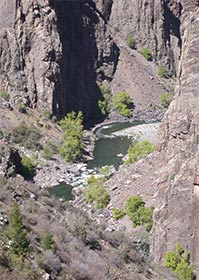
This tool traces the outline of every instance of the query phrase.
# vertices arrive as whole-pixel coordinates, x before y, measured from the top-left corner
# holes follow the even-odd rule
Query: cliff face
[[[54,112],[54,114],[61,118],[66,112],[73,110],[82,110],[87,118],[93,118],[93,112],[96,112],[96,105],[101,93],[95,81],[104,79],[111,80],[117,64],[119,51],[113,42],[109,33],[106,29],[104,21],[96,11],[95,4],[89,1],[48,1],[4,0],[0,12],[0,87],[11,93],[11,104],[23,103],[28,106],[41,110],[46,109]]]
[[[173,248],[175,243],[178,242],[190,250],[192,262],[196,265],[199,263],[199,198],[199,148],[198,144],[199,130],[199,110],[198,112],[199,96],[198,92],[199,84],[198,75],[199,69],[199,6],[197,1],[180,1],[182,6],[181,24],[182,44],[182,52],[179,67],[178,80],[176,90],[175,98],[165,116],[161,128],[160,135],[159,150],[164,156],[164,164],[159,173],[158,187],[159,189],[157,195],[159,199],[159,204],[156,208],[154,214],[155,223],[153,235],[153,253],[156,261],[160,261],[164,253],[168,250]]]

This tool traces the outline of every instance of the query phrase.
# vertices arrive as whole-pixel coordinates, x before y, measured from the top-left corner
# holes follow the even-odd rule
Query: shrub
[[[144,205],[144,203],[142,199],[139,195],[134,195],[136,196],[129,196],[126,201],[125,203],[125,207],[127,215],[131,216],[131,214],[137,212],[137,209],[138,211],[139,207],[143,207]]]
[[[117,94],[112,97],[112,102],[114,110],[115,108],[119,113],[119,114],[125,117],[130,117],[131,115],[130,106],[131,102],[130,95],[129,97],[128,93],[121,91],[120,90]]]
[[[43,148],[42,153],[42,157],[47,160],[48,160],[52,157],[53,153],[52,145],[49,143],[47,143]]]
[[[67,161],[75,161],[80,154],[83,147],[83,136],[84,132],[82,122],[83,121],[82,114],[81,112],[75,113],[76,112],[72,112],[67,114],[65,118],[60,121],[60,125],[63,131],[62,139],[62,143],[58,150],[61,156]]]
[[[106,115],[110,112],[111,106],[110,107],[111,101],[111,95],[110,90],[107,84],[105,83],[103,83],[100,85],[100,89],[102,96],[103,99],[102,100],[98,100],[98,106],[100,110],[103,115]]]
[[[28,149],[36,150],[40,146],[39,143],[40,135],[38,130],[34,127],[28,126],[24,123],[22,123],[16,127],[12,130],[11,137],[12,135],[12,141],[15,143],[20,144]]]
[[[27,233],[27,232],[24,228],[22,220],[22,217],[19,208],[16,203],[14,203],[11,209],[10,214],[8,219],[9,223],[8,227],[6,231],[6,235],[10,242],[9,243],[9,249],[12,253],[16,255],[21,256],[25,254],[28,248]]]
[[[21,174],[25,179],[29,178],[32,173],[35,166],[31,159],[28,157],[24,155],[22,156],[21,157],[21,163],[22,167]]]
[[[145,141],[140,142],[136,142],[129,147],[128,150],[128,161],[127,159],[126,163],[132,163],[136,161],[141,158],[143,158],[155,150],[153,149],[155,148],[153,144],[145,140]]]
[[[114,220],[118,220],[125,216],[125,214],[126,214],[124,209],[117,208],[113,208],[112,211],[112,215]]]
[[[106,207],[108,204],[110,200],[110,197],[106,191],[103,185],[104,182],[102,178],[95,178],[95,176],[90,176],[87,182],[87,184],[84,188],[83,192],[87,203],[94,203],[96,209],[100,209]]]
[[[134,39],[133,39],[131,34],[128,34],[125,39],[126,45],[129,47],[133,49],[135,49],[136,45],[136,43]]]
[[[179,279],[184,280],[192,280],[194,277],[193,271],[190,265],[189,260],[189,253],[188,251],[183,249],[179,244],[176,244],[175,251],[169,251],[165,254],[164,259],[164,266],[170,269]]]
[[[53,235],[49,233],[48,233],[46,234],[45,234],[42,240],[42,245],[44,249],[45,250],[49,250],[54,251],[54,246]]]
[[[0,175],[0,187],[4,187],[2,186],[6,185],[7,181],[6,177],[5,177],[2,175]]]
[[[169,76],[169,74],[168,69],[164,66],[159,66],[157,70],[158,77],[159,76],[162,78],[168,78]]]
[[[52,113],[49,111],[48,110],[44,110],[43,115],[45,119],[50,120],[52,117]]]
[[[26,109],[25,105],[21,102],[21,104],[20,102],[17,106],[18,111],[21,113],[25,114],[27,112]]]
[[[0,90],[0,98],[1,96],[4,100],[9,101],[9,97],[10,97],[8,93],[4,90]]]
[[[136,195],[138,196],[129,196],[126,201],[125,204],[125,208],[127,215],[129,215],[130,218],[133,223],[133,226],[136,227],[140,225],[143,225],[147,231],[150,231],[152,227],[153,222],[152,217],[153,212],[152,208],[149,208],[144,206],[145,204],[140,196]]]
[[[145,59],[149,61],[152,60],[152,56],[150,50],[147,48],[143,48],[140,52],[141,54]]]
[[[172,100],[172,94],[168,92],[164,92],[166,93],[162,93],[160,96],[160,101],[161,105],[165,108],[169,108],[168,107]]]

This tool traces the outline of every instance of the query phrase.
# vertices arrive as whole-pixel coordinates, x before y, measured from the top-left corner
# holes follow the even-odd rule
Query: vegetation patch
[[[95,176],[91,175],[88,180],[87,183],[87,184],[84,188],[83,192],[87,203],[94,203],[95,208],[98,209],[105,208],[108,204],[110,200],[110,197],[106,191],[103,184],[104,184],[104,179],[102,178],[96,178]]]
[[[46,233],[43,237],[42,241],[42,245],[44,249],[44,250],[48,251],[46,250],[54,251],[54,247],[55,243],[54,245],[53,235],[49,233]]]
[[[146,60],[151,61],[152,60],[152,56],[151,51],[147,48],[143,48],[140,52],[140,53]]]
[[[34,168],[36,165],[36,164],[33,159],[28,157],[24,155],[22,155],[21,158],[21,167],[22,165],[20,172],[22,176],[26,179],[30,178],[32,176]]]
[[[54,152],[53,151],[53,145],[51,143],[47,143],[47,144],[43,146],[42,152],[41,154],[43,158],[47,160],[51,159],[52,156]]]
[[[102,96],[102,100],[98,100],[98,106],[100,110],[103,115],[107,115],[110,111],[111,107],[111,93],[109,88],[107,84],[108,83],[103,83],[100,85],[100,89]]]
[[[78,112],[77,114],[74,112],[70,112],[72,113],[68,113],[60,122],[60,125],[62,129],[63,133],[62,138],[62,143],[60,147],[58,149],[59,153],[63,158],[65,160],[71,162],[75,161],[80,155],[83,147],[83,139],[84,131],[82,123],[83,119],[82,112]]]
[[[114,220],[118,220],[125,216],[126,213],[124,209],[118,208],[113,208],[112,211],[112,216]]]
[[[132,49],[135,49],[136,47],[136,43],[134,39],[133,39],[131,34],[128,34],[125,39],[126,45]]]
[[[132,163],[140,159],[145,157],[149,154],[154,151],[155,147],[153,144],[145,140],[146,141],[137,142],[133,143],[128,149],[128,161],[127,159],[126,163]]]
[[[37,150],[40,146],[39,142],[40,136],[40,134],[38,130],[33,126],[28,126],[24,123],[21,123],[21,124],[17,126],[13,129],[11,134],[12,140],[13,142],[21,145],[28,149]]]
[[[168,107],[172,100],[172,94],[168,92],[164,92],[166,93],[161,93],[160,96],[160,102],[163,108],[168,108]]]
[[[6,91],[1,89],[0,92],[0,98],[1,96],[4,100],[9,101],[10,96],[9,95]]]
[[[188,251],[184,249],[178,244],[176,244],[175,249],[175,251],[169,251],[165,254],[164,259],[164,266],[170,269],[179,279],[184,280],[190,280],[194,279],[194,276],[192,267],[190,265],[190,255]]]
[[[46,110],[44,110],[43,115],[46,120],[50,120],[52,117],[52,113],[50,111]]]
[[[121,91],[120,91],[112,97],[112,104],[114,109],[118,111],[119,114],[125,117],[130,117],[131,115],[130,107],[131,103],[131,99],[127,92]]]
[[[19,256],[23,256],[27,251],[28,247],[27,232],[23,225],[22,216],[20,212],[19,208],[16,203],[14,203],[11,209],[10,214],[8,220],[9,223],[5,234],[7,238],[9,245],[9,251],[15,255]]]
[[[157,75],[162,78],[168,78],[169,77],[169,73],[168,69],[164,66],[159,66],[157,70]]]
[[[150,231],[152,227],[153,223],[152,217],[153,211],[153,209],[148,207],[145,207],[145,203],[144,202],[140,196],[136,195],[137,196],[129,196],[126,201],[125,203],[125,207],[126,213],[130,218],[133,223],[133,226],[136,227],[142,225],[144,226],[147,231]]]

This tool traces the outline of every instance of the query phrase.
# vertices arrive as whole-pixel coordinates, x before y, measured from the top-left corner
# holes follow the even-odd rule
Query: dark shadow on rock
[[[58,21],[57,24],[58,31],[62,45],[62,57],[60,63],[60,73],[55,86],[55,91],[53,97],[53,114],[57,116],[59,120],[67,113],[71,111],[82,111],[83,113],[85,122],[95,123],[103,118],[98,107],[98,100],[102,99],[101,92],[96,82],[104,79],[111,80],[111,78],[106,76],[101,67],[103,63],[113,61],[117,64],[119,51],[116,49],[116,45],[112,46],[115,48],[108,57],[100,57],[96,39],[96,32],[99,22],[99,16],[96,12],[94,2],[88,1],[59,1],[51,0],[50,3],[56,12]]]

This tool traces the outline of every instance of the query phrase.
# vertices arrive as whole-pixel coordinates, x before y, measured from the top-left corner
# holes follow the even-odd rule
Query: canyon
[[[120,90],[127,91],[134,102],[133,117],[158,119],[160,103],[159,97],[162,92],[174,91],[174,98],[164,116],[159,131],[157,148],[153,155],[148,158],[128,167],[121,167],[107,183],[107,189],[110,193],[112,205],[121,206],[128,195],[139,193],[147,204],[154,208],[153,227],[150,236],[150,255],[155,263],[162,264],[165,253],[174,249],[175,244],[179,243],[190,252],[191,261],[197,278],[199,274],[199,165],[199,114],[198,110],[199,98],[199,2],[195,0],[106,0],[86,1],[34,0],[3,0],[0,4],[0,88],[10,94],[9,104],[15,111],[21,104],[37,114],[47,110],[59,119],[72,110],[83,112],[85,123],[95,124],[103,120],[97,105],[102,96],[99,85],[105,81],[109,86],[113,95]],[[160,78],[157,74],[157,68],[162,65],[168,68],[170,78]],[[129,49],[124,40],[129,33],[136,42],[136,50]],[[145,60],[140,53],[141,48],[151,49],[152,61]],[[2,117],[1,127],[5,124]],[[173,279],[170,274],[167,279]]]

